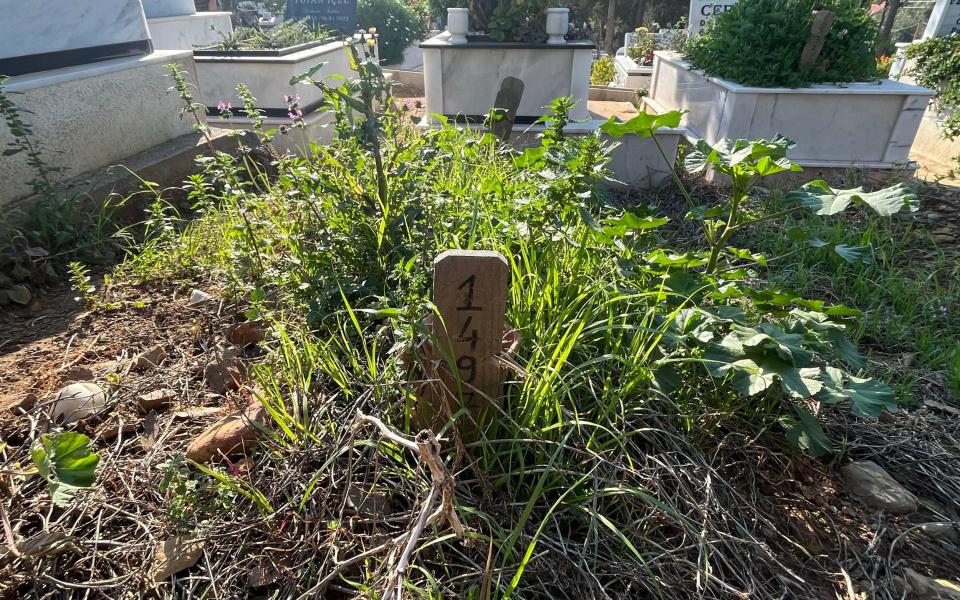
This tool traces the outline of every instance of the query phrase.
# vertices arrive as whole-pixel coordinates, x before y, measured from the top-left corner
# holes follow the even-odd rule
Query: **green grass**
[[[829,250],[800,252],[775,263],[766,273],[769,282],[808,297],[823,298],[859,308],[864,313],[855,330],[855,338],[867,349],[874,369],[895,384],[902,402],[909,405],[922,401],[929,391],[918,385],[921,379],[932,384],[944,394],[934,400],[960,402],[960,271],[956,247],[938,245],[913,215],[899,215],[889,218],[861,214],[834,222],[808,217],[803,221],[822,241],[873,246],[875,255],[871,264],[850,264]],[[788,219],[781,223],[763,226],[745,236],[744,245],[773,256],[792,252],[796,248],[781,233],[798,224],[797,220]]]

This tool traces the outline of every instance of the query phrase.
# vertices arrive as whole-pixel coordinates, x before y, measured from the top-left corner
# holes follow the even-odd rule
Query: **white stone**
[[[148,19],[155,18],[192,15],[196,13],[196,7],[193,0],[142,0],[143,7],[145,15]]]
[[[100,387],[92,383],[76,383],[64,387],[57,395],[51,406],[50,418],[55,422],[67,425],[96,414],[102,410],[106,404],[106,394]]]
[[[291,78],[307,71],[313,66],[323,63],[323,67],[312,76],[316,81],[334,74],[351,78],[356,76],[350,65],[346,49],[342,41],[334,41],[283,56],[195,56],[200,89],[196,99],[210,108],[216,107],[220,101],[231,103],[235,108],[243,105],[236,93],[236,85],[243,82],[257,99],[259,108],[286,111],[285,95],[300,95],[300,106],[307,111],[323,102],[323,93],[316,86],[305,84],[289,85]],[[357,36],[353,42],[359,48],[363,42]],[[328,83],[339,84],[335,79],[328,79]]]
[[[934,37],[960,33],[960,0],[936,0],[935,6],[923,35],[923,39]]]
[[[140,0],[77,0],[54,2],[4,0],[0,5],[0,59],[147,40],[149,36],[146,21]]]
[[[177,94],[166,92],[172,83],[163,65],[174,63],[187,72],[187,80],[195,85],[196,77],[191,53],[187,51],[159,51],[148,55],[107,61],[14,77],[4,87],[18,107],[32,111],[23,118],[31,126],[34,139],[42,143],[45,150],[44,158],[51,164],[65,169],[64,178],[75,177],[116,164],[128,157],[193,131],[191,118],[180,116],[181,102]],[[28,196],[32,193],[28,183],[35,175],[25,155],[19,154],[0,159],[0,205]]]
[[[452,44],[447,36],[440,35],[422,44],[427,114],[485,116],[494,104],[502,81],[510,75],[524,81],[524,91],[517,115],[523,117],[537,117],[549,112],[545,107],[554,99],[565,95],[580,103],[571,111],[571,119],[578,120],[589,118],[586,107],[593,50],[592,44],[578,43],[530,45],[526,47],[515,44]]]
[[[192,50],[200,48],[213,46],[221,41],[221,33],[227,35],[233,31],[230,12],[200,12],[190,15],[153,18],[148,18],[148,26],[154,49],[159,50]]]
[[[691,0],[688,19],[688,30],[691,35],[701,33],[708,25],[711,19],[717,15],[730,10],[737,2],[737,0]]]
[[[890,168],[909,164],[909,152],[933,90],[890,80],[836,85],[821,84],[805,88],[764,88],[743,86],[720,78],[706,77],[673,53],[656,51],[650,94],[644,101],[656,112],[678,109],[688,109],[683,121],[693,141],[701,139],[712,145],[723,139],[746,139],[771,138],[779,133],[793,140],[797,145],[789,154],[793,161],[805,167],[872,168]]]
[[[643,66],[637,65],[637,63],[625,54],[619,54],[614,57],[615,76],[614,81],[615,86],[637,90],[643,88],[649,88],[653,71],[653,65]]]

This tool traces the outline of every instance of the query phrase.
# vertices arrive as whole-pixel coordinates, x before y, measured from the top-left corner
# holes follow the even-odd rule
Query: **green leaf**
[[[762,323],[755,327],[734,326],[733,330],[721,344],[730,347],[734,347],[727,340],[733,338],[745,349],[764,349],[773,350],[780,358],[794,366],[804,366],[812,357],[812,353],[803,347],[805,340],[803,335],[796,333],[788,333],[774,323]]]
[[[873,250],[872,246],[853,246],[845,244],[837,244],[833,250],[847,262],[853,264],[871,264],[873,261]]]
[[[905,209],[915,213],[919,207],[918,199],[911,189],[903,183],[871,193],[864,192],[861,188],[834,190],[824,180],[816,180],[808,183],[801,188],[787,194],[787,199],[797,201],[817,214],[829,216],[843,211],[852,203],[864,203],[881,216],[889,216]]]
[[[628,134],[635,134],[642,138],[650,137],[656,134],[657,130],[663,127],[674,128],[679,126],[683,115],[686,111],[674,111],[661,114],[641,113],[627,121],[623,123],[617,122],[616,118],[612,117],[599,127],[602,132],[616,139]]]
[[[91,487],[95,481],[96,471],[100,458],[98,454],[90,451],[90,440],[87,436],[73,432],[65,432],[56,434],[44,434],[32,450],[31,457],[41,475],[46,479],[54,504],[61,506],[68,504],[78,489]]]
[[[694,268],[708,264],[708,259],[704,253],[695,253],[689,251],[683,254],[669,253],[661,249],[656,249],[646,255],[645,260],[649,263],[664,266],[676,266],[688,268]]]
[[[832,444],[826,436],[817,418],[804,407],[794,404],[792,407],[797,416],[785,416],[780,419],[781,424],[785,427],[787,438],[796,446],[815,457],[821,457],[833,452]]]
[[[289,85],[294,86],[301,82],[312,83],[312,76],[327,64],[327,62],[322,62],[313,66],[303,73],[295,75],[289,80]]]
[[[732,140],[722,139],[713,147],[702,140],[686,156],[684,166],[690,173],[697,173],[705,169],[707,165],[715,165],[720,172],[731,174],[738,173],[762,176],[788,170],[793,171],[803,170],[793,165],[786,157],[787,151],[795,145],[792,141],[782,136],[778,136],[771,140]]]
[[[641,216],[631,212],[624,212],[620,217],[616,218],[607,219],[604,223],[602,230],[606,235],[614,237],[620,237],[626,235],[628,232],[641,231],[660,227],[669,222],[669,218],[665,217]]]
[[[793,369],[788,369],[778,373],[784,390],[792,397],[800,399],[812,398],[821,391],[823,384],[818,378],[821,372],[820,368],[812,367],[807,368]]]
[[[836,403],[849,398],[853,412],[865,418],[878,418],[883,411],[896,412],[899,407],[892,389],[884,383],[873,378],[858,378],[834,367],[826,367],[822,376],[824,386],[818,397],[824,403]]]

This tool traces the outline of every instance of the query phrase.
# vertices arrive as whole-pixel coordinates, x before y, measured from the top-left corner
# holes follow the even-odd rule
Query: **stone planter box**
[[[501,83],[505,77],[512,76],[524,81],[524,90],[517,116],[518,123],[530,123],[548,112],[544,107],[557,97],[566,96],[580,102],[570,114],[573,120],[587,119],[587,101],[594,44],[589,41],[571,41],[561,44],[530,44],[493,42],[477,36],[468,36],[466,43],[451,42],[449,33],[443,33],[420,44],[423,55],[423,61],[427,114],[441,114],[459,120],[483,119],[494,104]]]
[[[693,140],[703,139],[712,145],[721,139],[770,138],[780,133],[797,142],[790,159],[805,167],[833,167],[892,168],[909,164],[909,153],[928,102],[935,92],[925,88],[889,80],[838,85],[818,85],[798,89],[747,87],[722,79],[705,76],[672,53],[656,52],[650,92],[645,104],[656,112],[683,109],[689,110],[683,122]]]
[[[214,45],[221,40],[220,32],[227,35],[232,31],[231,12],[199,12],[193,14],[148,18],[147,22],[154,49],[159,50],[193,50],[198,47]]]
[[[199,83],[198,101],[207,106],[209,115],[220,114],[216,107],[220,101],[232,103],[235,113],[242,103],[236,94],[235,85],[243,82],[258,100],[258,107],[269,117],[286,118],[289,108],[284,99],[284,95],[299,95],[301,109],[305,115],[313,112],[324,103],[322,92],[313,85],[298,84],[290,87],[290,79],[321,63],[325,65],[312,76],[318,80],[331,74],[352,78],[356,75],[350,67],[344,41],[338,40],[319,41],[277,50],[225,51],[206,49],[194,51]],[[351,39],[357,48],[364,43],[358,35]]]
[[[653,65],[644,66],[638,65],[635,61],[625,54],[617,54],[614,59],[615,75],[614,84],[620,87],[628,88],[636,90],[643,88],[649,88],[653,71]]]

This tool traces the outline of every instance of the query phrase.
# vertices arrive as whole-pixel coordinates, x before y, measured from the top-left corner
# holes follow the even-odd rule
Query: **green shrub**
[[[653,53],[656,48],[656,43],[654,38],[644,36],[637,39],[635,44],[630,46],[626,49],[626,53],[629,58],[639,65],[650,64],[647,59]]]
[[[222,38],[214,48],[224,51],[274,49],[285,48],[328,38],[332,34],[332,30],[321,26],[314,26],[306,19],[285,21],[273,27],[265,30],[258,27],[237,27],[231,33],[218,32]]]
[[[906,51],[906,57],[915,61],[915,66],[906,73],[915,78],[918,84],[936,90],[936,109],[946,117],[941,126],[944,137],[950,140],[960,136],[960,33],[949,36],[933,37],[908,47]]]
[[[591,74],[591,85],[607,85],[611,83],[615,76],[615,71],[612,57],[605,56],[593,63]]]
[[[417,15],[398,0],[359,0],[358,5],[358,21],[362,29],[375,28],[378,34],[379,51],[381,62],[385,64],[401,62],[404,50],[413,42],[425,37],[428,31],[426,25]]]
[[[695,68],[701,69],[709,75],[725,78],[741,84],[765,87],[800,87],[816,83],[861,81],[876,77],[874,45],[878,35],[878,26],[853,0],[742,0],[728,11],[718,16],[704,34],[689,41],[684,51],[685,57]],[[817,64],[813,68],[801,69],[799,63],[803,49],[809,37],[815,8],[829,9],[836,13],[836,19],[828,35]]]

